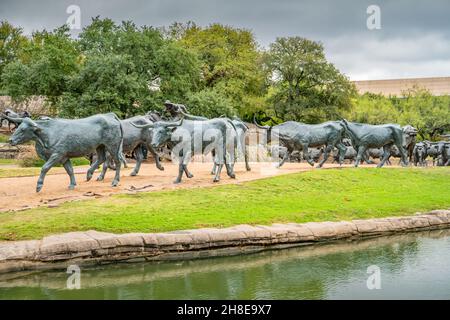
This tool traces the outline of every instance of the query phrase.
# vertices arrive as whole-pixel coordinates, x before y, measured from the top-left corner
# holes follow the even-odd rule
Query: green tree
[[[155,78],[160,84],[161,95],[166,99],[173,101],[183,101],[187,99],[192,92],[198,91],[200,84],[200,62],[195,54],[182,47],[178,43],[171,41],[167,41],[158,51],[155,61],[157,78]]]
[[[326,60],[322,44],[300,37],[289,37],[285,38],[277,38],[275,42],[271,44],[265,55],[265,63],[273,88],[269,93],[268,98],[270,109],[276,117],[286,120],[294,120],[314,123],[336,117],[344,110],[351,107],[351,99],[355,93],[355,88],[344,75]]]
[[[411,125],[418,129],[419,139],[437,140],[441,134],[450,131],[450,96],[434,96],[427,90],[419,87],[415,87],[403,92],[401,96],[391,96],[387,97],[380,95],[366,93],[353,100],[353,105],[351,109],[344,112],[343,116],[349,120],[358,122],[375,124],[392,123],[397,123],[401,125]]]
[[[6,21],[1,21],[0,24],[0,79],[3,72],[4,67],[8,64],[18,59],[20,55],[21,51],[23,47],[28,41],[26,37],[22,33],[22,28],[15,27]]]
[[[23,47],[22,52],[19,58],[5,67],[2,76],[2,86],[6,93],[10,95],[16,100],[22,100],[33,95],[40,95],[45,96],[55,112],[61,94],[67,90],[67,83],[70,76],[78,71],[80,60],[80,53],[77,48],[75,41],[71,39],[67,25],[56,29],[52,32],[44,31],[33,33],[32,37],[28,43]]]
[[[232,101],[219,92],[214,89],[208,88],[201,91],[191,94],[188,98],[187,106],[191,114],[198,115],[210,118],[225,116],[231,117],[236,115],[236,111],[232,105]]]
[[[404,98],[396,100],[399,111],[400,112],[399,121],[402,125],[410,124],[417,128],[420,138],[432,140],[437,140],[440,134],[450,131],[450,96],[434,96],[426,89],[415,87],[403,93]]]
[[[147,90],[146,86],[146,82],[139,78],[135,70],[135,66],[128,55],[119,55],[110,54],[106,55],[92,55],[86,58],[84,64],[79,73],[72,76],[69,82],[68,90],[63,94],[60,106],[60,115],[64,117],[83,117],[98,113],[114,112],[120,117],[126,117],[143,111],[139,107],[137,97],[141,96],[143,91]]]
[[[391,98],[369,93],[366,93],[353,100],[353,104],[352,108],[343,112],[343,117],[351,121],[363,123],[377,124],[390,123],[398,123],[400,118],[400,112]]]
[[[217,24],[213,24],[205,28],[201,28],[192,23],[185,27],[178,25],[173,26],[172,32],[184,47],[195,52],[202,64],[201,70],[202,88],[213,88],[216,93],[229,99],[240,115],[247,118],[251,116],[250,111],[260,106],[258,102],[258,97],[264,96],[266,88],[265,77],[261,64],[261,55],[253,35],[250,31]]]
[[[131,115],[137,112],[141,112],[151,109],[162,109],[162,103],[166,98],[175,101],[185,101],[190,93],[197,88],[200,76],[200,64],[195,54],[187,50],[171,40],[164,39],[160,31],[154,28],[145,26],[139,27],[129,21],[124,21],[119,26],[110,19],[102,19],[95,17],[90,25],[86,27],[80,35],[79,46],[83,53],[88,57],[93,56],[103,56],[120,55],[126,57],[133,67],[127,71],[129,76],[133,76],[139,89],[128,87],[135,94],[133,103],[130,99],[130,95],[122,98],[129,102],[128,110],[124,110],[124,104],[119,108],[122,115]],[[104,82],[98,84],[101,88],[105,88],[105,92],[109,92],[109,88],[113,88],[115,84]],[[77,95],[71,95],[71,99]],[[132,107],[132,105],[140,107]]]
[[[79,36],[79,44],[81,51],[87,55],[96,54],[101,54],[105,55],[110,54],[121,54],[128,55],[135,66],[138,75],[153,79],[157,78],[157,65],[155,62],[158,56],[159,51],[165,42],[160,32],[154,28],[146,26],[138,27],[131,21],[124,21],[118,26],[112,19],[96,17],[92,19],[91,24],[85,27]]]

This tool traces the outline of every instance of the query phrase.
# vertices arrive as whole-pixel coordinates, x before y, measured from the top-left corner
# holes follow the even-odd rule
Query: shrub
[[[210,118],[219,117],[224,115],[230,117],[236,114],[236,112],[233,108],[230,100],[222,95],[214,89],[206,89],[196,93],[191,94],[188,99],[188,103],[187,105],[189,113],[195,115],[204,116]]]
[[[24,167],[38,167],[42,166],[45,162],[44,160],[40,159],[36,152],[34,148],[24,147],[26,148],[21,148],[21,151],[17,157],[19,166]]]

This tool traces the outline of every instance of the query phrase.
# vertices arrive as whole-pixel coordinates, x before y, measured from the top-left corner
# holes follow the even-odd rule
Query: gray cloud
[[[0,0],[0,19],[5,19],[16,25],[22,26],[27,33],[43,28],[52,29],[65,23],[68,16],[65,9],[71,4],[80,5],[82,17],[82,25],[88,25],[91,17],[98,15],[111,18],[117,21],[132,20],[137,24],[159,26],[168,25],[175,21],[186,21],[191,20],[201,25],[218,22],[252,30],[262,47],[266,47],[279,36],[301,36],[322,42],[325,46],[327,57],[342,71],[353,79],[364,79],[433,76],[450,76],[450,3],[446,0],[423,1],[401,0],[392,1],[384,0],[343,0],[339,1],[327,0],[322,1],[306,0],[226,0],[132,0],[126,1],[110,0],[66,0],[58,1],[42,0],[38,1],[26,0]],[[372,4],[380,5],[382,29],[370,31],[366,27],[366,8]]]

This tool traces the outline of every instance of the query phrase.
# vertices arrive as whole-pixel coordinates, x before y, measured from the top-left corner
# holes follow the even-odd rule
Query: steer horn
[[[158,121],[158,124],[169,127],[174,127],[182,125],[184,119],[184,115],[180,120],[176,121]]]
[[[154,127],[154,123],[151,123],[143,125],[135,124],[135,123],[131,121],[130,123],[135,127],[138,128],[142,128],[146,129],[148,128],[152,128]]]
[[[153,128],[155,125],[156,124],[164,126],[180,126],[182,123],[184,118],[182,118],[178,121],[157,121],[154,123],[142,125],[136,124],[132,122],[131,123],[134,127],[147,129],[148,128]]]
[[[2,114],[3,117],[8,120],[15,123],[19,124],[23,122],[23,118],[19,118],[9,117],[8,115],[4,114]]]

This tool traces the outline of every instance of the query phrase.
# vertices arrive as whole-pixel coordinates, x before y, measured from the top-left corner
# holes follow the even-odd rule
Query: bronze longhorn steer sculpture
[[[42,168],[37,184],[36,191],[38,192],[42,189],[45,176],[50,169],[57,164],[62,164],[70,178],[70,183],[69,188],[73,189],[76,184],[73,168],[70,159],[76,157],[82,157],[93,152],[97,152],[97,159],[92,165],[87,172],[87,181],[91,179],[94,171],[106,160],[106,152],[110,153],[116,165],[116,172],[115,177],[112,182],[112,186],[117,186],[120,179],[120,161],[123,135],[120,121],[114,113],[101,114],[81,119],[54,119],[38,120],[34,121],[28,118],[21,119],[19,118],[10,119],[20,124],[8,141],[12,145],[22,144],[29,141],[35,141],[35,146],[37,154],[46,161]]]
[[[349,160],[349,163],[353,163],[353,161],[355,161],[357,153],[355,149],[350,145],[351,146],[346,146],[347,148],[344,156],[344,160]],[[338,150],[336,150],[333,155],[333,163],[335,163],[339,161],[339,154]]]
[[[443,161],[443,156],[442,156],[445,144],[449,142],[444,141],[432,142],[428,141],[424,141],[427,147],[427,156],[429,156],[432,158],[432,162],[433,166],[438,165],[436,166],[441,166],[444,164]]]
[[[445,142],[443,146],[442,155],[443,165],[446,166],[450,166],[450,142]]]
[[[180,183],[184,172],[188,178],[194,177],[188,170],[187,165],[190,159],[196,152],[200,152],[205,155],[215,150],[215,160],[218,164],[218,169],[213,181],[218,183],[223,165],[226,166],[228,177],[235,178],[232,165],[234,162],[234,149],[235,131],[230,122],[225,119],[219,118],[201,121],[186,120],[182,118],[178,121],[159,121],[152,124],[140,125],[132,123],[135,127],[152,129],[152,147],[157,148],[165,144],[169,145],[172,151],[173,156],[177,157],[179,165],[179,171],[175,183]]]
[[[412,162],[413,160],[413,152],[416,141],[418,130],[412,126],[411,125],[407,125],[402,127],[403,134],[404,140],[404,146],[407,152],[409,161]]]
[[[344,131],[343,126],[337,121],[331,121],[313,125],[301,123],[293,121],[288,121],[275,126],[262,126],[257,123],[254,116],[254,124],[261,129],[267,130],[268,141],[272,135],[277,138],[282,146],[286,147],[288,151],[280,162],[278,167],[282,166],[291,154],[295,151],[302,151],[304,159],[312,166],[314,166],[314,162],[309,152],[309,147],[319,147],[324,146],[323,158],[316,167],[322,167],[327,160],[334,146],[339,150],[339,163],[342,165],[347,147],[342,142]]]
[[[12,132],[11,128],[11,124],[15,125],[14,126],[14,130],[19,126],[20,122],[17,122],[21,120],[14,120],[16,119],[31,118],[31,114],[27,111],[23,111],[17,113],[10,109],[6,109],[3,114],[0,115],[0,128],[5,120],[8,122],[8,128],[10,132]]]
[[[147,128],[138,128],[134,124],[143,125],[155,123],[150,120],[148,115],[145,116],[136,116],[128,119],[120,120],[123,132],[123,153],[134,153],[136,160],[136,164],[134,169],[130,175],[135,177],[139,172],[142,162],[144,159],[144,147],[151,153],[155,160],[156,167],[160,170],[164,170],[163,166],[160,163],[159,156],[155,150],[151,145],[152,134],[152,130]],[[102,182],[108,168],[108,163],[105,162],[101,173],[97,180]]]
[[[418,142],[420,143],[416,143],[414,147],[413,154],[414,165],[417,166],[427,166],[427,160],[426,162],[427,154],[427,144],[423,142]]]
[[[414,147],[416,143],[417,129],[410,125],[405,125],[407,126],[402,127],[403,137],[403,141],[404,141],[403,145],[408,155],[408,159],[410,163],[411,162],[413,161],[413,155]],[[393,145],[390,151],[391,155],[392,156],[396,158],[401,158],[401,154],[397,147]],[[390,158],[388,158],[389,162]]]
[[[341,122],[345,129],[346,133],[352,141],[353,145],[358,152],[355,163],[355,167],[357,167],[363,158],[365,151],[369,148],[378,148],[383,147],[384,152],[383,157],[377,167],[382,167],[388,159],[390,155],[390,150],[393,145],[397,146],[398,150],[400,151],[402,164],[407,167],[408,163],[407,154],[403,146],[404,142],[402,129],[399,125],[393,124],[373,125],[349,122],[344,119]]]
[[[230,121],[236,132],[236,139],[235,143],[236,147],[236,152],[244,155],[244,159],[247,171],[251,171],[249,164],[249,157],[248,150],[246,146],[246,139],[247,133],[249,129],[243,121],[237,117],[233,117],[233,120],[225,117],[220,118]],[[210,120],[205,117],[192,115],[187,112],[186,106],[179,104],[175,104],[167,100],[165,103],[166,109],[174,118],[174,120],[183,118],[188,120],[201,121]],[[215,175],[218,165],[215,161],[211,173],[211,174]],[[214,157],[214,151],[213,154]]]

